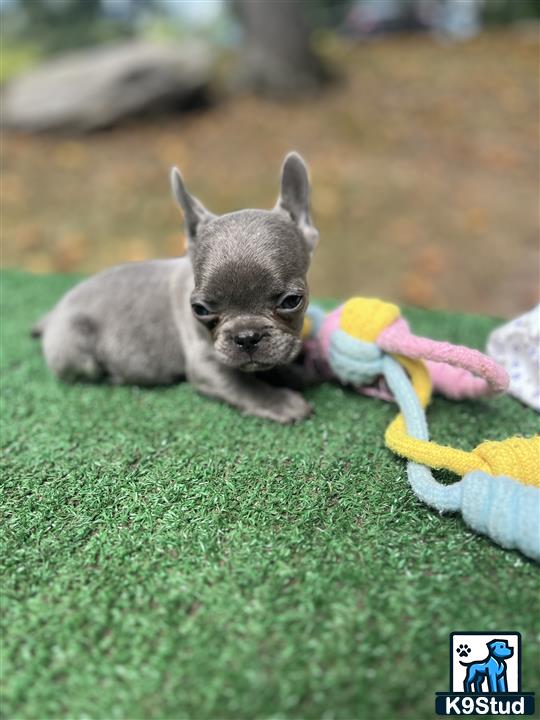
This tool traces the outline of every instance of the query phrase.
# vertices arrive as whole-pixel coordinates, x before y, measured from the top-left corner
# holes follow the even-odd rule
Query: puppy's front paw
[[[248,413],[284,424],[288,424],[300,421],[306,418],[312,413],[313,409],[300,393],[286,388],[274,388],[272,392],[268,397],[265,403]]]

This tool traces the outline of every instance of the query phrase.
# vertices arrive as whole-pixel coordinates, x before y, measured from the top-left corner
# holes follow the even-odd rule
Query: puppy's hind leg
[[[43,351],[48,366],[53,373],[62,380],[69,382],[80,380],[96,381],[102,378],[104,374],[104,369],[97,356],[97,350],[98,328],[96,322],[82,313],[61,314],[57,317],[53,316],[48,319],[43,335]]]

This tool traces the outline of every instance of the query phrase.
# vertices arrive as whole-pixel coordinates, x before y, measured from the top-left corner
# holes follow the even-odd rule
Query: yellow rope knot
[[[341,329],[356,338],[365,342],[375,342],[381,331],[394,322],[400,315],[399,307],[376,298],[363,298],[357,297],[349,300],[343,306],[340,321]]]
[[[496,476],[503,475],[519,479],[526,484],[540,486],[540,436],[535,436],[531,438],[514,437],[501,441],[487,441],[477,446],[472,453],[486,465],[486,472]]]

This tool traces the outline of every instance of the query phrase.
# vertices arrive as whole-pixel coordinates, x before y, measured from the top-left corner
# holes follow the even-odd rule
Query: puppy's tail
[[[49,317],[51,313],[49,313],[44,316],[31,328],[30,335],[32,338],[37,339],[41,338],[43,334]]]

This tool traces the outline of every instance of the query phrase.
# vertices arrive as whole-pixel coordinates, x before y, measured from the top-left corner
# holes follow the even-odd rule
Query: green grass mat
[[[317,415],[295,428],[242,417],[228,407],[198,396],[186,383],[162,390],[59,384],[46,370],[38,344],[27,336],[30,325],[73,283],[75,278],[6,272],[3,278],[3,397],[2,416],[4,533],[3,538],[3,714],[11,718],[415,718],[434,717],[434,692],[448,687],[448,634],[455,630],[514,629],[523,633],[523,688],[538,691],[538,568],[515,552],[507,552],[469,531],[458,516],[439,516],[416,500],[406,482],[405,464],[383,447],[383,434],[395,407],[330,385],[309,391]],[[432,433],[439,441],[470,449],[482,440],[538,432],[538,416],[508,397],[488,401],[453,403],[436,398],[428,414]],[[415,310],[407,313],[416,332],[480,347],[496,321],[481,317]]]

